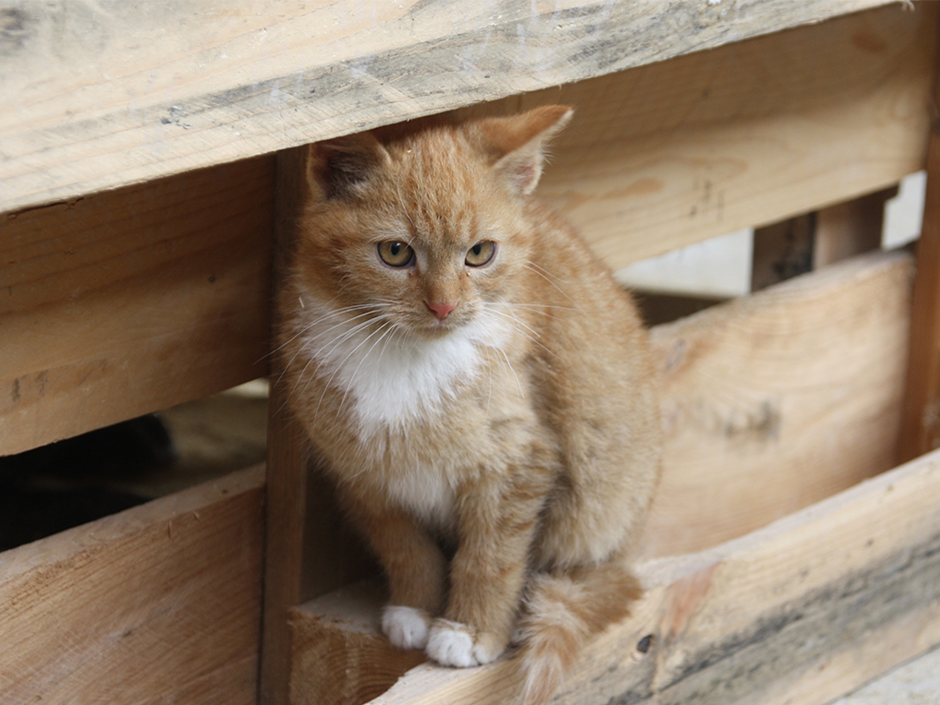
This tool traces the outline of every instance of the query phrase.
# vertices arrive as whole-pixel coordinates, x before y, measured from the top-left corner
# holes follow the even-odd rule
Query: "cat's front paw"
[[[426,652],[430,658],[442,665],[456,667],[471,667],[491,662],[497,658],[505,648],[505,644],[491,634],[478,632],[472,627],[461,623],[443,619],[437,619],[433,622],[428,638]]]
[[[429,615],[422,610],[406,606],[388,605],[383,610],[381,622],[382,631],[394,646],[405,650],[424,649],[428,641],[428,635],[431,619]]]

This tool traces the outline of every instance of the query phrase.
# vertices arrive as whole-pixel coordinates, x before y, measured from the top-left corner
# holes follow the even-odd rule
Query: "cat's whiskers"
[[[276,353],[325,319],[350,311],[373,308],[373,304],[361,304],[359,305],[353,305],[333,310],[329,310],[313,320],[307,322],[290,338],[271,350],[256,362],[256,364]],[[336,299],[335,296],[331,301]]]
[[[575,310],[580,310],[580,308],[575,300],[568,295],[555,280],[561,283],[565,283],[565,282],[532,261],[527,261],[524,266],[543,278],[570,301],[574,304]]]
[[[367,327],[378,320],[382,320],[382,315],[380,311],[373,309],[366,312],[342,321],[322,331],[311,339],[312,343],[327,333],[335,329],[349,324],[367,316],[367,320],[360,322],[333,338],[330,342],[330,347],[322,346],[313,352],[315,357],[328,357],[336,347],[340,345],[361,330]]]
[[[502,318],[511,322],[510,327],[516,332],[523,336],[535,345],[537,345],[551,355],[557,358],[557,354],[540,342],[539,338],[541,337],[539,333],[519,320],[510,309],[510,313],[506,313],[498,310],[491,310],[490,312]]]
[[[549,316],[554,317],[552,313],[545,309],[556,310],[572,311],[577,310],[573,307],[544,304],[532,304],[513,302],[489,302],[493,305],[496,305],[527,310]]]
[[[308,345],[300,345],[297,350],[284,366],[277,381],[279,383],[284,374],[298,356],[303,352],[311,353]],[[310,364],[324,349],[321,347],[315,351],[309,358],[297,380],[294,386],[288,394],[293,394],[303,376]],[[364,322],[357,324],[352,330],[338,336],[329,342],[336,344],[341,344],[343,335],[353,334],[358,330],[369,325],[371,319]],[[344,323],[340,323],[316,334],[311,338],[310,342],[315,343],[317,339]],[[371,314],[367,313],[365,314],[360,314],[347,320],[350,322]],[[304,328],[295,338],[308,332],[314,326],[312,325]]]
[[[342,370],[349,359],[372,338],[384,330],[385,332],[382,337],[395,328],[392,322],[383,320],[381,324],[378,328],[370,333],[351,350],[344,357],[339,363],[335,365],[333,370],[326,382],[314,413],[315,418],[317,416],[325,394],[330,387],[337,374]],[[352,379],[364,360],[371,352],[375,346],[382,339],[381,336],[377,342],[368,350],[352,375]],[[350,386],[349,384],[344,384],[345,389],[343,397],[343,403],[345,403]]]
[[[370,335],[369,338],[379,332],[385,330],[382,334],[362,357],[352,374],[350,375],[349,384],[344,385],[346,388],[343,395],[342,404],[345,404],[349,391],[363,364],[372,353],[376,346],[384,340],[386,341],[383,347],[383,352],[387,347],[389,336],[395,329],[393,322],[389,321],[384,321],[377,331]]]
[[[494,349],[502,355],[507,367],[515,380],[520,396],[524,398],[525,396],[525,392],[518,376],[510,361],[506,352],[500,347],[495,347]]]
[[[305,392],[314,375],[307,376],[308,369],[321,356],[329,344],[331,350],[359,331],[368,326],[376,317],[381,316],[379,307],[384,300],[376,303],[358,304],[329,310],[303,326],[298,332],[282,345],[278,349],[304,335],[323,321],[343,317],[341,321],[315,333],[306,344],[300,345],[295,353],[283,366],[276,383],[279,383],[300,353],[306,353],[308,358],[303,368],[297,376],[295,383],[285,396],[282,406],[297,392],[301,382],[304,382],[301,393]],[[311,351],[310,347],[329,332],[363,318],[368,318],[349,329],[334,337],[326,344]],[[365,310],[354,316],[344,317],[344,314]]]

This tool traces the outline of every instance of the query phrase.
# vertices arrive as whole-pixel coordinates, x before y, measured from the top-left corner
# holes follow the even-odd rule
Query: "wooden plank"
[[[570,219],[614,268],[742,228],[770,224],[896,184],[902,177],[923,167],[929,123],[928,108],[935,50],[937,9],[934,3],[921,3],[913,14],[892,6],[768,36],[568,86],[514,98],[476,111],[506,111],[547,102],[572,104],[578,108],[572,123],[553,143],[553,157],[538,191]]]
[[[378,5],[351,0],[270,2],[243,0],[222,5],[212,0],[172,3],[116,3],[103,7],[78,0],[8,5],[0,11],[0,52],[5,66],[0,78],[0,211],[8,211],[256,155],[412,117],[600,75],[843,14],[887,4],[887,0],[744,0],[722,3],[678,0],[662,3],[528,2],[475,3],[458,0],[428,3],[417,0]]]
[[[917,257],[917,275],[914,286],[912,320],[909,343],[909,357],[903,416],[903,431],[899,442],[898,455],[900,460],[907,460],[940,446],[940,128],[935,120],[931,125],[927,163],[927,181],[921,234],[916,247]],[[938,68],[933,91],[933,106],[940,100],[940,68]]]
[[[139,705],[173,702],[182,705],[249,705],[255,702],[261,597],[261,571],[264,468],[259,466],[0,554],[0,626],[4,647],[0,652],[0,700],[4,703],[117,703]]]
[[[897,195],[898,187],[892,187],[821,210],[815,214],[815,227],[813,248],[812,267],[816,269],[852,256],[876,249],[881,248],[885,208],[886,202]]]
[[[940,530],[940,453],[934,453],[846,491],[754,533],[702,553],[649,561],[638,567],[648,591],[629,619],[605,632],[587,648],[573,677],[553,701],[557,705],[589,705],[593,703],[694,703],[698,705],[822,705],[940,642]],[[509,702],[520,685],[515,663],[512,659],[473,669],[445,669],[424,664],[409,671],[384,694],[370,701],[373,705],[485,705]]]
[[[383,604],[387,597],[380,581],[370,580],[350,585],[291,610],[291,653],[289,695],[285,702],[291,705],[358,705],[380,695],[389,689],[402,674],[426,660],[419,651],[403,651],[396,648],[376,629],[377,606]]]
[[[308,456],[304,446],[304,431],[285,405],[290,391],[285,384],[276,356],[271,360],[271,387],[269,403],[268,448],[265,548],[264,606],[259,693],[259,703],[275,705],[286,702],[289,671],[290,637],[287,625],[288,609],[302,601],[302,580],[304,564],[304,537],[307,513]],[[279,274],[287,264],[295,237],[296,222],[306,194],[306,147],[279,152],[276,163],[276,219],[272,299],[276,300],[282,279]]]
[[[663,374],[663,413],[666,432],[663,476],[641,549],[645,555],[672,555],[699,550],[746,533],[892,467],[899,429],[909,315],[911,260],[907,253],[874,253],[863,255],[655,329],[652,334]]]
[[[286,406],[290,389],[285,385],[277,356],[271,358],[271,392],[269,406],[264,615],[261,673],[259,696],[261,704],[280,705],[287,702],[290,670],[291,634],[288,628],[289,610],[302,602],[326,593],[361,577],[369,566],[364,547],[344,524],[334,497],[333,487],[324,475],[312,471],[303,429]],[[276,222],[276,243],[274,253],[274,298],[283,279],[278,275],[287,264],[294,239],[296,223],[306,195],[306,147],[283,151],[277,155]]]
[[[260,158],[0,217],[0,350],[4,351],[0,380],[0,454],[12,454],[85,431],[206,395],[266,374],[273,188],[273,159]]]

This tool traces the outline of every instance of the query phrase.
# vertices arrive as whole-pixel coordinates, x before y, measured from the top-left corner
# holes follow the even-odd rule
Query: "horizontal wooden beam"
[[[51,3],[22,3],[0,10],[0,48],[5,66],[0,78],[0,212],[56,201],[247,157],[434,112],[588,78],[884,4],[888,0],[764,0],[601,3],[572,0],[561,3],[533,3],[523,0],[496,3],[408,1],[376,5],[355,0],[265,3],[260,0],[240,0],[222,5],[210,0],[194,0],[186,4],[118,3],[104,8],[78,0],[59,0]]]
[[[271,231],[273,224],[273,158],[258,158],[0,217],[0,455],[11,454],[215,392],[265,374],[267,368]]]
[[[171,702],[207,705],[253,705],[256,701],[258,650],[260,630],[264,468],[259,466],[0,554],[0,625],[4,646],[0,651],[0,699],[5,703],[56,703],[99,702],[146,705]]]
[[[650,556],[672,555],[701,550],[756,529],[894,466],[906,368],[912,265],[910,254],[873,252],[785,282],[653,330],[653,336],[663,381],[663,413],[666,435],[663,476],[643,541],[643,554]]]
[[[704,552],[648,561],[638,568],[648,592],[635,607],[633,616],[606,631],[588,646],[572,678],[554,700],[555,705],[590,705],[594,703],[694,703],[701,705],[785,704],[822,705],[940,642],[940,529],[940,452],[935,452],[826,500],[749,535]],[[520,685],[517,663],[512,658],[474,669],[447,669],[425,664],[406,672],[388,691],[370,701],[372,705],[494,705],[510,702]],[[376,657],[343,674],[343,680],[383,670]],[[325,623],[323,617],[296,609],[295,616]],[[371,624],[376,624],[379,604],[373,602]],[[324,705],[354,702],[318,700]],[[334,629],[345,628],[334,618]]]
[[[929,109],[936,43],[937,9],[934,3],[921,3],[913,13],[894,5],[647,66],[474,109],[504,112],[551,101],[577,106],[573,122],[552,145],[553,155],[538,192],[571,220],[614,269],[711,237],[775,222],[889,187],[924,165],[930,121]]]

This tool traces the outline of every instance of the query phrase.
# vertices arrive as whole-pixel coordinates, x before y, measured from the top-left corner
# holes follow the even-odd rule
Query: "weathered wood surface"
[[[588,705],[595,703],[730,705],[821,705],[940,642],[940,466],[940,453],[933,453],[857,486],[744,537],[700,553],[647,561],[638,567],[648,591],[629,619],[605,632],[588,647],[572,679],[555,698],[556,705]],[[387,692],[370,701],[374,705],[495,705],[510,702],[520,683],[515,662],[510,659],[479,668],[462,670],[423,665],[406,672]],[[391,668],[372,651],[373,661],[351,665],[345,679],[366,678],[365,671]],[[295,618],[326,621],[306,610],[295,610]],[[334,619],[334,629],[362,629],[361,625],[349,627]],[[371,622],[375,624],[379,603],[373,601]]]
[[[923,167],[927,146],[930,95],[936,40],[937,6],[924,2],[912,13],[894,5],[647,66],[593,80],[505,100],[498,105],[474,109],[508,111],[548,102],[568,103],[578,108],[572,123],[553,143],[551,160],[538,191],[577,226],[601,255],[615,268],[711,237],[782,220],[897,184],[902,177]]]
[[[898,188],[895,186],[820,210],[815,215],[815,221],[812,264],[814,270],[832,263],[881,247],[886,202],[898,194]]]
[[[282,368],[276,355],[271,355],[271,389],[268,437],[265,554],[265,601],[261,666],[260,701],[263,705],[281,705],[287,701],[290,669],[291,634],[288,628],[289,610],[302,602],[329,592],[360,578],[368,561],[362,544],[343,523],[331,484],[323,474],[311,471],[311,461],[307,452],[304,431],[287,406],[290,390],[283,381]],[[275,288],[285,280],[279,275],[288,263],[298,217],[306,197],[306,147],[282,151],[277,155],[276,236],[273,263]]]
[[[124,705],[154,705],[171,702],[183,705],[252,705],[256,700],[261,594],[264,470],[259,466],[0,554],[0,703],[7,705],[38,702],[53,704],[90,703],[120,703]]]
[[[856,257],[653,330],[663,381],[663,412],[666,435],[663,476],[643,542],[643,553],[651,556],[674,555],[699,550],[746,533],[893,467],[900,422],[910,304],[911,256],[905,253],[873,253]]]
[[[207,395],[266,374],[267,366],[271,231],[273,219],[273,158],[259,158],[0,217],[0,455],[15,453],[85,431]]]
[[[636,2],[469,2],[458,0],[442,2],[361,3],[356,0],[267,2],[247,0],[222,4],[209,0],[184,3],[89,3],[75,0],[42,3],[3,2],[0,9],[0,212],[51,202],[272,151],[438,111],[592,77],[851,12],[886,4],[886,0],[772,0]]]
[[[289,608],[303,601],[302,578],[304,567],[304,537],[307,514],[308,459],[303,443],[303,431],[286,406],[290,391],[285,385],[277,356],[272,354],[269,409],[265,539],[265,584],[259,698],[261,703],[275,705],[286,702],[290,641],[287,621]],[[272,300],[277,298],[277,287],[285,280],[281,275],[288,262],[295,237],[297,221],[306,195],[306,147],[279,152],[276,159],[276,198],[275,245],[272,258],[273,282]],[[277,314],[274,310],[272,324],[278,325]]]
[[[927,181],[921,234],[917,244],[917,276],[914,289],[911,333],[909,343],[909,359],[903,418],[903,430],[898,449],[899,460],[907,460],[940,446],[940,128],[935,117],[931,127],[927,160]],[[938,69],[933,91],[934,112],[940,102],[940,69]]]
[[[376,630],[377,607],[387,599],[380,581],[366,580],[340,589],[291,610],[290,627],[292,660],[289,664],[289,688],[286,702],[290,705],[358,705],[380,695],[389,689],[405,671],[424,662],[425,658],[421,652],[398,650]]]

